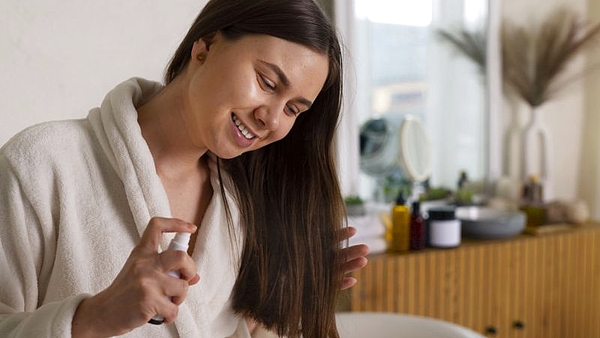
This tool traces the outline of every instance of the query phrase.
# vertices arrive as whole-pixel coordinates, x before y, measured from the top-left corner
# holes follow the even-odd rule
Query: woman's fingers
[[[160,296],[164,299],[169,300],[176,305],[180,305],[184,300],[187,294],[189,287],[189,283],[185,280],[167,274],[163,277],[165,280],[160,283],[162,290],[161,294],[169,297]]]
[[[359,257],[345,262],[342,267],[342,271],[346,274],[353,272],[362,268],[366,266],[368,262],[367,258],[365,257]]]
[[[182,251],[167,250],[159,254],[159,258],[161,270],[166,273],[173,271],[177,271],[180,278],[188,282],[193,280],[197,276],[197,272],[196,268],[195,263],[191,257],[186,252]]]
[[[351,226],[348,226],[342,229],[342,241],[345,241],[351,238],[356,234],[357,230],[357,229]]]
[[[355,227],[349,226],[346,228],[347,233],[347,237],[348,239],[353,237],[357,232],[357,229]]]
[[[345,260],[342,266],[342,271],[344,275],[351,273],[364,267],[369,262],[365,256],[370,252],[368,246],[364,244],[358,244],[341,249],[342,253],[341,253]],[[357,280],[353,277],[344,277],[340,286],[342,290],[348,289],[356,284]],[[342,230],[345,232],[343,237],[346,241],[351,238],[356,234],[357,230],[356,228],[349,226]]]
[[[345,261],[342,266],[342,270],[344,274],[350,273],[359,269],[363,268],[368,263],[368,259],[365,256],[369,254],[369,249],[367,245],[363,244],[359,244],[342,249],[342,254],[345,258]]]
[[[357,258],[364,257],[369,254],[369,247],[365,244],[358,244],[342,249],[342,256],[343,254],[346,258],[346,262],[347,261],[353,260]]]
[[[196,231],[197,227],[192,224],[179,219],[155,217],[150,220],[150,221],[142,236],[142,237],[136,248],[146,253],[153,253],[157,252],[162,238],[162,234],[166,232],[187,232],[192,233]]]
[[[350,288],[356,284],[357,282],[356,278],[350,277],[344,277],[341,284],[341,290],[345,290]]]
[[[196,226],[178,219],[153,218],[150,222],[148,227],[144,233],[138,246],[142,252],[147,252],[148,254],[157,255],[157,265],[160,275],[156,277],[160,288],[160,295],[157,314],[163,315],[166,323],[172,321],[177,312],[177,306],[183,303],[188,291],[189,285],[197,283],[199,279],[196,268],[195,263],[186,251],[176,250],[166,250],[159,254],[157,250],[162,237],[162,232],[188,232],[192,233],[196,231]]]
[[[176,303],[170,299],[165,297],[161,297],[156,303],[156,311],[153,312],[154,315],[159,315],[164,318],[164,323],[169,323],[173,322],[176,318],[178,313],[179,306],[183,301],[184,298],[177,297],[179,303]]]

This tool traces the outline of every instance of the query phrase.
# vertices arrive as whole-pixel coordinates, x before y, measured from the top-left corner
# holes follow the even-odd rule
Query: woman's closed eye
[[[276,84],[267,77],[266,76],[259,73],[258,76],[261,87],[265,90],[269,92],[275,92],[276,88]],[[301,113],[301,111],[296,105],[292,104],[287,104],[285,108],[285,111],[289,114],[295,116]]]
[[[271,92],[275,90],[276,88],[276,84],[268,78],[265,76],[261,74],[258,74],[259,78],[259,81],[264,90],[271,91]]]
[[[296,106],[292,104],[288,104],[287,106],[286,104],[286,109],[289,113],[290,114],[296,116],[300,114],[301,112],[301,110]]]

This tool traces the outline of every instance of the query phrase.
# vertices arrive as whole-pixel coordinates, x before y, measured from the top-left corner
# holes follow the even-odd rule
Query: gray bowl
[[[513,211],[497,209],[486,207],[460,207],[456,209],[456,216],[461,222],[461,231],[462,235],[469,238],[482,239],[499,239],[512,237],[522,233],[525,227],[526,217],[524,213],[520,211]]]

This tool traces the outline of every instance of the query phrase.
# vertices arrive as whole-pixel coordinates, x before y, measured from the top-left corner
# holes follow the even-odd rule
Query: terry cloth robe
[[[119,85],[107,95],[100,108],[92,109],[86,119],[51,122],[30,127],[12,138],[0,151],[0,337],[71,337],[71,320],[80,301],[108,287],[120,271],[152,216],[171,217],[171,212],[166,193],[156,172],[152,156],[138,126],[136,107],[144,103],[162,88],[160,84],[140,79],[132,79]],[[238,236],[230,237],[215,162],[212,157],[209,162],[213,196],[200,227],[193,255],[201,279],[199,283],[191,287],[175,322],[167,325],[147,324],[129,333],[125,337],[187,337],[191,338],[250,337],[244,320],[231,311],[230,298],[238,269],[242,236],[236,223],[233,230]],[[239,224],[239,213],[228,190],[227,197],[234,222]],[[164,251],[174,234],[165,234],[161,246]]]

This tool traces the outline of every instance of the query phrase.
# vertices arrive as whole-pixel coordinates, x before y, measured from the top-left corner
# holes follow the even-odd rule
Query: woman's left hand
[[[359,244],[351,246],[342,249],[342,255],[346,257],[346,260],[342,267],[344,275],[346,275],[354,271],[358,270],[362,268],[366,265],[368,261],[365,256],[369,253],[369,249],[367,245],[363,244]],[[343,290],[347,289],[355,285],[357,281],[354,277],[349,277],[345,276],[342,281],[341,288]],[[356,228],[350,226],[345,229],[345,239],[349,239],[356,234],[357,231]]]

